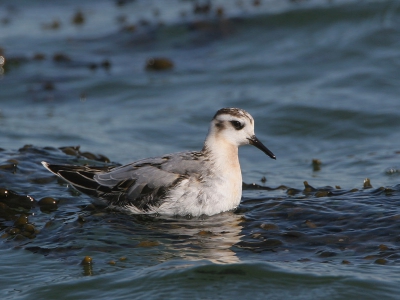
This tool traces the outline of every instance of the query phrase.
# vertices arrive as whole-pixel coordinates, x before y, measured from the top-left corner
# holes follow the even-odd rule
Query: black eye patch
[[[241,130],[244,126],[245,125],[240,122],[235,120],[232,121],[230,121],[230,122],[235,129],[237,130]]]

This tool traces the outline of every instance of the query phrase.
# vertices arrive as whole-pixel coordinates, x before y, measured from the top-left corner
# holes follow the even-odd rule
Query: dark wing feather
[[[55,165],[42,162],[43,166],[51,172],[56,175],[62,178],[73,186],[79,191],[94,197],[99,197],[102,193],[106,193],[110,191],[110,188],[105,186],[99,185],[94,179],[94,175],[99,172],[106,172],[110,170],[110,167],[96,167],[82,166],[60,165]]]
[[[159,164],[134,164],[128,165],[114,169],[106,173],[96,174],[94,178],[101,185],[111,187],[112,192],[103,194],[101,198],[106,199],[110,204],[120,206],[134,206],[142,211],[146,211],[153,207],[159,207],[163,202],[168,190],[176,184],[176,180],[182,176],[178,174],[168,172],[161,169]]]

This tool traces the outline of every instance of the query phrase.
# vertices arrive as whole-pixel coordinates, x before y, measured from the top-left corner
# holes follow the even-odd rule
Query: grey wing
[[[125,166],[114,168],[110,172],[97,174],[93,178],[100,186],[107,187],[111,190],[99,196],[113,205],[120,206],[132,205],[142,211],[146,211],[153,207],[157,207],[162,204],[168,191],[177,185],[184,179],[194,175],[197,176],[196,170],[201,166],[200,162],[196,162],[197,169],[190,160],[186,160],[185,153],[175,153],[177,154],[168,155],[161,157],[142,160]]]
[[[163,159],[167,159],[163,163],[161,167],[162,169],[172,173],[183,173],[187,174],[191,176],[196,176],[198,177],[209,173],[211,171],[207,168],[211,164],[208,158],[201,152],[183,152],[179,153],[176,153],[162,157]]]
[[[78,190],[84,193],[97,198],[104,199],[109,204],[120,206],[134,205],[139,211],[145,212],[161,205],[168,196],[168,192],[186,178],[195,177],[198,181],[202,181],[204,176],[210,176],[210,170],[205,166],[210,166],[210,163],[205,163],[207,159],[202,152],[184,152],[167,155],[162,157],[145,159],[120,167],[100,167],[86,166],[54,165],[46,162],[42,162],[43,166],[51,172],[67,181]]]

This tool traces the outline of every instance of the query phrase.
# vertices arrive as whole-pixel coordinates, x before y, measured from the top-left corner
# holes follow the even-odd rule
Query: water
[[[194,1],[128,1],[120,7],[117,1],[52,1],[21,1],[3,1],[0,5],[0,47],[6,62],[1,71],[0,94],[0,203],[0,227],[1,299],[154,298],[195,298],[230,299],[247,297],[285,299],[329,298],[396,299],[399,293],[399,263],[400,135],[400,54],[400,1],[259,1],[211,1],[211,13],[193,14]],[[203,218],[156,218],[128,215],[94,207],[87,196],[76,193],[48,173],[40,164],[41,160],[69,164],[105,164],[103,154],[116,164],[177,151],[201,148],[211,119],[216,110],[225,106],[245,108],[255,117],[257,137],[278,156],[275,162],[253,147],[241,147],[240,158],[245,186],[242,203],[237,211]],[[145,68],[147,59],[163,57],[173,62],[173,69],[151,72]],[[51,196],[59,204],[48,207],[37,201]],[[74,24],[72,20],[79,10],[83,15],[83,24]],[[4,188],[20,196],[4,198]],[[92,258],[93,264],[81,264],[86,255]],[[79,145],[77,150],[58,148]],[[363,181],[369,177],[372,188]]]

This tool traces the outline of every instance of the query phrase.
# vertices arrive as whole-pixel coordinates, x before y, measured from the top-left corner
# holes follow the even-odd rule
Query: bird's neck
[[[225,139],[214,135],[209,134],[206,139],[204,145],[202,152],[206,153],[214,163],[214,164],[218,169],[233,172],[240,172],[240,167],[238,155],[238,147],[229,142]]]
[[[240,202],[242,193],[242,177],[238,154],[238,146],[234,145],[222,137],[208,134],[202,152],[209,158],[212,163],[213,167],[212,177],[217,185],[217,191],[224,191],[219,198],[218,203],[224,206],[223,210],[229,210],[238,206]]]

